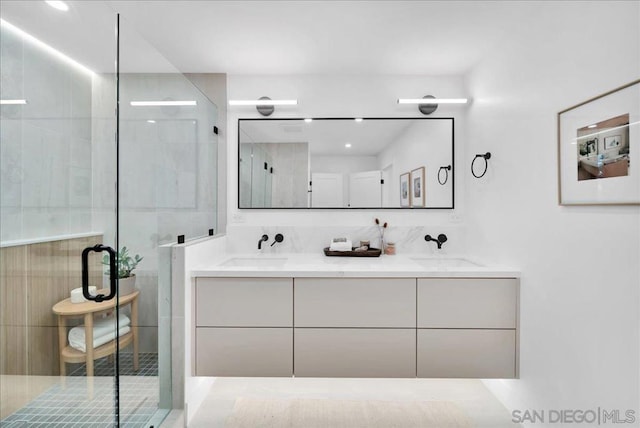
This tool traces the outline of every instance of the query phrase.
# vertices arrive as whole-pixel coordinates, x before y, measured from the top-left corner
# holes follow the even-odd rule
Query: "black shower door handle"
[[[116,295],[117,287],[117,253],[113,248],[98,243],[96,246],[85,248],[82,253],[82,285],[83,295],[87,300],[91,300],[99,303],[104,301],[113,299]],[[90,252],[102,252],[106,250],[109,254],[110,264],[110,291],[109,295],[99,294],[93,297],[89,292],[89,283],[88,260],[88,256]]]

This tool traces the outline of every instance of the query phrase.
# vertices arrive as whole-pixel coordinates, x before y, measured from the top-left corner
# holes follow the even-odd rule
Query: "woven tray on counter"
[[[382,253],[381,249],[371,248],[367,249],[369,250],[363,251],[331,251],[329,247],[324,247],[324,254],[327,256],[350,257],[379,257]]]

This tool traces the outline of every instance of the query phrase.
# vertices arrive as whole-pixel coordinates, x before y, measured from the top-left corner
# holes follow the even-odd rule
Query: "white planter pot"
[[[135,289],[135,283],[136,277],[137,276],[133,275],[132,276],[125,278],[120,278],[118,282],[119,294],[119,296],[124,296],[132,293]]]

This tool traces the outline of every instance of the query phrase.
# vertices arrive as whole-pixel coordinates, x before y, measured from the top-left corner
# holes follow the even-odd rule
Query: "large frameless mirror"
[[[454,209],[454,118],[323,118],[319,119],[238,119],[238,206],[242,209],[301,209],[316,208],[349,209],[363,208]]]

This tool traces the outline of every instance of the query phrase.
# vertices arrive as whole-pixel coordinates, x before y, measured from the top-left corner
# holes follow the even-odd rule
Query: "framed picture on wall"
[[[637,164],[640,157],[640,79],[583,102],[558,113],[558,196],[560,205],[640,205],[640,169]]]
[[[425,174],[425,167],[421,167],[411,171],[410,178],[411,207],[425,207],[425,190],[424,186]]]
[[[408,172],[400,175],[400,207],[410,207],[411,205],[410,179],[410,173]]]
[[[604,137],[604,149],[607,150],[620,146],[621,135],[616,135],[608,137]]]

